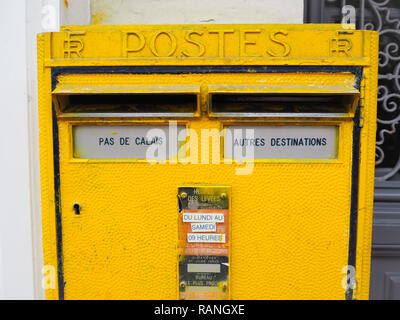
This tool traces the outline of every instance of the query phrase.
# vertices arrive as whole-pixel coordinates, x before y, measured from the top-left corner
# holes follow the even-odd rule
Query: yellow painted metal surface
[[[368,299],[369,280],[375,143],[378,35],[369,31],[344,30],[338,25],[187,25],[183,26],[85,26],[63,27],[62,32],[38,35],[40,150],[44,260],[46,266],[54,267],[64,278],[64,299],[175,299],[179,297],[178,278],[178,226],[177,193],[179,186],[224,185],[231,187],[230,299],[345,299],[344,268],[348,264],[351,191],[353,124],[352,114],[346,118],[258,118],[254,119],[210,118],[208,112],[208,86],[240,86],[250,92],[257,86],[303,88],[338,88],[338,92],[355,85],[357,78],[351,72],[301,71],[301,66],[363,66],[360,101],[362,118],[357,229],[356,274],[357,286],[353,298]],[[210,155],[210,164],[156,164],[126,159],[91,160],[73,158],[72,126],[80,124],[106,125],[167,124],[169,120],[160,117],[147,119],[127,118],[58,118],[60,189],[55,188],[52,110],[52,92],[65,93],[134,92],[163,86],[181,88],[188,86],[199,89],[200,115],[176,120],[199,134],[198,146],[209,144],[208,138],[200,137],[201,129],[222,129],[226,126],[237,124],[260,125],[338,125],[339,131],[337,159],[317,160],[255,160],[253,174],[237,175],[235,169],[244,165],[237,164],[211,163],[216,158]],[[146,66],[212,66],[249,66],[246,73],[204,73],[166,74],[70,73],[58,75],[52,88],[51,68],[63,67]],[[300,71],[254,73],[252,66],[298,66]],[[56,206],[61,212],[62,242],[62,271],[57,253]],[[46,289],[46,299],[59,299],[59,288],[57,280]],[[81,215],[74,215],[73,206],[77,201],[82,205]],[[201,160],[200,154],[190,153],[188,158]],[[55,203],[56,195],[60,195],[60,203]]]

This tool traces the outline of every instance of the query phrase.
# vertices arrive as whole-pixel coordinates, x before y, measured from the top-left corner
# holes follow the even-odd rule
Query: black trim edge
[[[61,207],[60,182],[60,176],[59,153],[59,139],[58,126],[56,112],[54,104],[53,103],[52,110],[53,136],[53,153],[54,175],[54,184],[55,204],[56,218],[57,258],[58,289],[59,297],[60,300],[64,300],[64,276],[63,269],[62,230]]]
[[[349,245],[348,266],[353,268],[354,272],[356,265],[356,258],[357,236],[358,203],[359,183],[359,172],[360,150],[360,134],[361,130],[360,123],[360,108],[358,107],[356,111],[354,119],[353,136],[352,166],[351,187],[351,202],[350,215],[349,238]],[[353,300],[353,290],[349,285],[346,291],[346,300]],[[348,274],[350,271],[348,269]]]

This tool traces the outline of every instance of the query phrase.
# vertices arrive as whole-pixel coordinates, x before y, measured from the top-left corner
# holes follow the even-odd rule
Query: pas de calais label
[[[186,130],[185,126],[176,126],[176,133],[171,132],[170,126],[142,125],[132,125],[118,126],[106,125],[102,126],[90,125],[78,125],[73,127],[74,158],[93,159],[149,159],[149,147],[155,150],[153,158],[166,156],[166,159],[177,155],[186,138]]]

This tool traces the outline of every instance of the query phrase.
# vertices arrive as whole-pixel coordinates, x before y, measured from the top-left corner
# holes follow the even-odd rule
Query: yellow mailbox
[[[378,36],[376,32],[345,29],[338,25],[130,25],[126,26],[67,26],[59,32],[38,35],[41,188],[46,297],[50,299],[367,299],[369,294],[370,260],[376,119],[378,50]]]

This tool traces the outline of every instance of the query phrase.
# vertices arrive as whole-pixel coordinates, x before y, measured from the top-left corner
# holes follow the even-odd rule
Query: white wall
[[[1,47],[1,72],[0,83],[1,97],[0,104],[1,108],[0,117],[1,121],[0,130],[0,174],[1,180],[0,193],[0,298],[13,298],[30,299],[34,297],[34,288],[31,217],[30,192],[29,149],[27,99],[27,79],[25,29],[26,24],[25,17],[25,1],[21,0],[0,1],[0,29],[2,42]]]
[[[97,23],[106,24],[230,23],[303,23],[303,0],[163,0],[14,0],[10,1],[0,0],[0,36],[2,40],[0,55],[0,65],[2,72],[0,79],[0,207],[0,299],[43,299],[44,295],[41,285],[43,260],[41,241],[40,186],[37,107],[36,35],[40,32],[57,31],[60,25]]]
[[[0,36],[2,40],[0,59],[2,74],[0,81],[1,98],[0,103],[0,201],[1,206],[0,215],[0,299],[44,299],[44,292],[41,285],[43,260],[41,236],[40,185],[38,132],[37,92],[36,33],[55,31],[59,30],[60,23],[88,24],[90,20],[89,7],[89,0],[74,0],[69,8],[58,0],[20,0],[4,1],[0,2]]]
[[[226,24],[241,23],[245,24],[256,23],[272,24],[285,23],[303,23],[303,0],[187,0],[133,0],[129,1],[123,0],[91,0],[92,24],[200,24],[204,23],[213,24]]]

